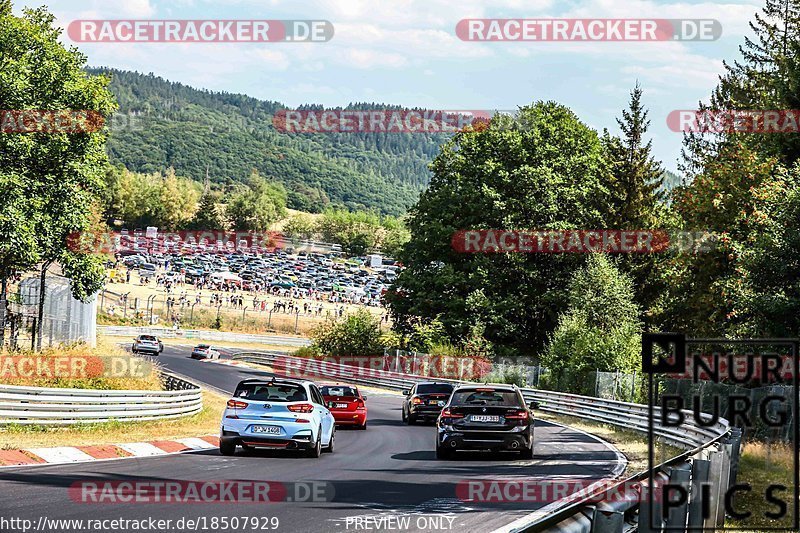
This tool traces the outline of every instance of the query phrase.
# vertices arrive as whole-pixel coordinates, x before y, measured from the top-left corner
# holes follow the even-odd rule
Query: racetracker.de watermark
[[[324,20],[240,20],[218,19],[196,20],[132,20],[74,20],[68,25],[67,32],[70,39],[75,42],[119,43],[267,43],[290,42],[327,42],[333,38],[334,28],[331,22]]]
[[[18,110],[0,110],[0,133],[8,134],[15,133],[23,134],[30,133],[47,133],[51,134],[64,133],[92,133],[101,130],[105,123],[105,119],[99,112],[90,110],[75,110],[71,109],[51,110],[32,109]]]
[[[681,231],[669,232],[664,230],[495,230],[459,230],[452,235],[451,244],[454,250],[461,253],[557,253],[660,253],[669,251],[686,252],[706,252],[712,250],[716,240],[716,235],[705,231],[691,232]]]
[[[189,230],[174,232],[157,232],[154,236],[139,235],[117,232],[75,232],[67,236],[67,248],[73,252],[82,253],[114,254],[121,253],[173,253],[187,255],[209,253],[230,253],[237,252],[260,253],[271,253],[293,242],[278,232],[221,231],[205,230]]]
[[[112,378],[135,377],[145,377],[151,374],[153,368],[150,363],[142,359],[125,356],[0,356],[0,380],[4,381],[17,380],[33,380],[41,378],[80,379],[88,379],[102,377]]]
[[[456,34],[462,41],[530,41],[551,42],[555,41],[596,42],[610,41],[615,42],[714,41],[720,38],[722,31],[721,23],[714,19],[618,19],[590,18],[586,19],[572,18],[559,19],[553,18],[531,19],[461,19],[456,26]]]
[[[391,379],[403,378],[409,375],[422,375],[433,378],[469,380],[479,380],[491,372],[492,366],[489,361],[482,358],[415,355],[411,354],[399,355],[391,356],[331,356],[320,359],[277,356],[272,364],[273,369],[276,373],[289,377],[307,379],[332,379],[345,381],[354,378]]]
[[[281,109],[273,117],[273,125],[278,132],[285,133],[455,133],[480,123],[488,123],[497,112],[484,110],[441,110],[419,109],[383,109],[362,110],[348,109],[321,109],[303,110]]]
[[[255,504],[283,502],[311,502],[315,503],[331,501],[335,494],[333,484],[321,481],[297,482],[217,480],[199,481],[150,479],[152,480],[76,481],[68,489],[69,498],[74,502],[85,504]]]
[[[800,129],[800,110],[674,110],[667,115],[667,125],[672,132],[718,133],[797,133]]]
[[[559,502],[564,504],[580,501],[588,503],[638,502],[647,501],[648,488],[646,483],[629,480],[621,481],[617,479],[525,479],[511,480],[499,479],[461,480],[456,485],[456,497],[463,502],[495,503],[512,502],[543,503]],[[654,491],[658,493],[662,487],[656,483]]]

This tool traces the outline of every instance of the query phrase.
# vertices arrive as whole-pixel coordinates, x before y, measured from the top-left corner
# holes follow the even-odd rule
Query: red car
[[[326,384],[321,386],[321,392],[326,404],[333,415],[337,425],[348,426],[354,426],[358,429],[363,430],[367,430],[367,408],[365,404],[366,396],[362,396],[359,390],[354,386],[339,384]]]

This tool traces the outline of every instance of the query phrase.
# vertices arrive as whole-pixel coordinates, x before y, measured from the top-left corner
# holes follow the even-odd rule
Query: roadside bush
[[[313,341],[312,346],[321,353],[327,356],[339,356],[343,355],[358,356],[383,355],[382,336],[379,319],[366,310],[362,309],[339,320],[329,320],[312,330],[310,335]]]
[[[566,311],[560,315],[557,325],[541,358],[541,364],[551,370],[545,383],[548,387],[567,392],[587,393],[586,375],[594,370],[631,372],[640,365],[640,336],[643,329],[638,317],[639,310],[633,299],[634,293],[631,279],[619,271],[605,255],[597,254],[590,258],[586,266],[573,276],[569,290],[569,305]]]
[[[487,382],[513,384],[522,387],[527,386],[526,371],[525,367],[520,365],[505,365],[495,369],[484,377],[483,381]]]
[[[317,347],[313,345],[309,346],[306,346],[299,348],[291,354],[295,357],[306,358],[311,358],[315,359],[321,357],[321,353]]]

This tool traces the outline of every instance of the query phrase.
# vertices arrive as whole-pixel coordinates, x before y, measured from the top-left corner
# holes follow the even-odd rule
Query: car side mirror
[[[537,409],[540,407],[540,403],[537,401],[531,401],[529,405],[530,409]]]
[[[365,402],[367,400],[367,396],[362,396],[362,398]]]
[[[403,390],[402,393],[403,395],[408,396],[410,393],[410,391],[408,390]]]

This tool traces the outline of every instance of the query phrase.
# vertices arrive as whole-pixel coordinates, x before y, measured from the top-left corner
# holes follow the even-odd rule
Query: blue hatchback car
[[[311,381],[279,378],[246,379],[238,384],[233,396],[228,402],[222,418],[220,440],[220,453],[227,456],[234,455],[237,445],[247,450],[255,448],[304,450],[309,457],[319,457],[322,451],[333,452],[335,439],[335,422],[331,413],[325,405],[323,397],[317,386]]]

